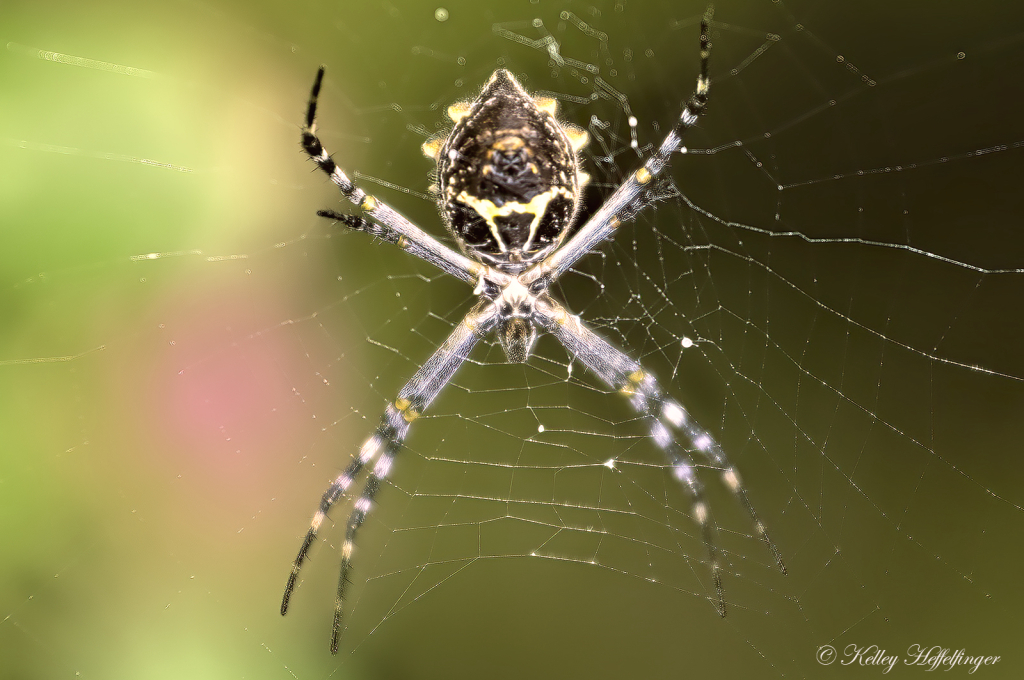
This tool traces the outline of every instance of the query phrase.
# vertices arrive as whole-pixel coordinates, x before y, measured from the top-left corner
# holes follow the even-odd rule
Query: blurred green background
[[[1024,64],[1024,12],[1010,3],[788,3],[754,0],[719,3],[715,14],[712,105],[672,170],[678,191],[567,278],[557,293],[609,338],[628,345],[723,443],[738,465],[789,566],[782,577],[711,470],[705,479],[726,557],[727,619],[708,604],[708,567],[682,498],[623,401],[584,376],[548,338],[529,368],[504,366],[499,348],[484,345],[416,429],[359,540],[348,629],[337,658],[327,652],[341,528],[325,529],[286,618],[277,612],[287,570],[321,491],[371,431],[381,409],[469,308],[467,289],[393,249],[337,231],[314,210],[347,208],[297,147],[299,126],[317,65],[328,67],[320,115],[323,142],[362,184],[437,235],[441,233],[419,144],[444,126],[444,107],[468,96],[500,65],[514,70],[529,89],[559,96],[567,119],[590,129],[591,209],[636,163],[628,120],[636,114],[639,146],[657,144],[695,82],[700,2],[17,2],[0,3],[0,608],[0,678],[739,677],[863,677],[880,669],[818,664],[818,646],[878,645],[896,654],[917,643],[1003,656],[978,677],[1018,677],[1024,489],[1024,365],[1020,353],[1024,255],[1019,74]],[[915,678],[924,668],[896,667],[890,675]]]

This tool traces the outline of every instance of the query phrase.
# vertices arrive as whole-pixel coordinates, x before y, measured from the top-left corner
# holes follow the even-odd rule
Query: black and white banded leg
[[[430,252],[418,243],[408,239],[387,226],[360,216],[328,210],[318,210],[316,215],[337,221],[353,231],[359,231],[385,242],[395,245],[412,255],[429,262],[433,263]]]
[[[391,241],[400,247],[414,252],[419,257],[448,273],[471,284],[475,284],[484,268],[482,264],[450,249],[383,202],[356,186],[333,160],[317,136],[315,118],[318,98],[324,75],[324,67],[320,66],[311,93],[306,116],[306,123],[301,135],[301,145],[310,158],[322,169],[339,188],[343,196],[361,209],[373,220],[383,225],[398,237]],[[331,211],[318,211],[319,215],[338,219],[338,214]]]
[[[725,617],[726,611],[719,563],[702,486],[691,458],[672,433],[672,429],[681,432],[698,452],[716,465],[721,471],[723,480],[750,516],[755,530],[762,538],[783,574],[787,573],[780,552],[770,539],[765,526],[758,517],[736,470],[729,461],[721,447],[688,413],[681,405],[664,394],[653,376],[645,371],[640,364],[586,327],[578,317],[570,314],[554,300],[547,298],[537,302],[536,321],[558,339],[571,354],[604,382],[627,397],[634,409],[647,420],[652,438],[667,458],[674,475],[690,493],[693,501],[692,516],[700,530],[709,558],[720,614]]]
[[[668,167],[672,154],[681,149],[684,132],[695,126],[707,103],[710,81],[708,75],[708,67],[711,46],[709,28],[713,8],[709,8],[701,23],[701,71],[694,91],[684,106],[680,116],[659,147],[600,207],[565,245],[523,275],[523,283],[527,285],[541,279],[549,286],[576,262],[606,239],[610,237],[628,216],[635,212],[642,193],[650,182]]]
[[[341,498],[363,466],[377,459],[360,496],[355,502],[346,526],[332,632],[331,652],[336,655],[340,638],[343,610],[356,533],[364,521],[381,483],[385,479],[413,421],[425,410],[462,364],[480,338],[492,329],[498,318],[495,303],[484,303],[473,309],[400,391],[397,399],[387,407],[374,434],[363,444],[357,457],[332,483],[324,494],[293,564],[282,599],[281,614],[285,616],[301,568],[329,510]]]

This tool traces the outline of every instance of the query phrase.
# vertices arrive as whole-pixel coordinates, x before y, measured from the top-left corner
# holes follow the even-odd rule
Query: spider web
[[[32,11],[12,12],[1,66],[13,108],[3,113],[4,202],[18,227],[5,261],[3,375],[7,449],[0,481],[12,521],[5,529],[0,670],[5,677],[240,675],[253,677],[500,676],[846,676],[843,649],[874,644],[902,657],[915,644],[1003,657],[978,673],[1012,676],[1022,522],[1020,303],[1024,273],[1020,218],[1020,98],[1008,76],[1022,66],[1022,24],[996,3],[919,16],[905,8],[752,2],[719,4],[714,23],[710,109],[639,216],[561,280],[553,293],[596,330],[637,359],[722,443],[783,555],[789,574],[782,576],[715,469],[701,466],[723,562],[728,617],[716,614],[707,558],[685,496],[625,400],[596,381],[551,338],[543,336],[529,365],[508,365],[494,342],[481,343],[452,383],[416,424],[358,538],[341,654],[326,653],[347,503],[335,507],[284,619],[275,613],[290,561],[321,492],[370,433],[384,407],[470,308],[470,290],[405,254],[315,218],[315,208],[348,208],[297,150],[297,126],[317,63],[329,67],[319,117],[321,139],[360,184],[438,236],[441,230],[419,145],[446,125],[446,105],[472,96],[496,67],[510,68],[530,91],[558,98],[564,118],[589,130],[587,207],[591,212],[661,139],[696,80],[700,4],[528,3],[508,7],[387,5],[345,11],[314,3],[297,10],[186,3],[131,15],[117,37],[70,11],[42,31]],[[839,649],[840,660],[823,667],[815,656],[823,644]],[[900,664],[892,675],[924,671]]]

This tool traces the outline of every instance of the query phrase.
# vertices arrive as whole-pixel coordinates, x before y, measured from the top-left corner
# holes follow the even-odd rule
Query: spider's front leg
[[[363,232],[397,247],[455,277],[479,286],[481,277],[490,273],[485,266],[470,260],[471,267],[464,268],[443,257],[438,257],[437,253],[421,240],[410,239],[385,225],[357,215],[342,213],[331,210],[318,210],[316,215],[337,221],[353,231]],[[449,251],[452,256],[458,256],[453,251]]]
[[[650,182],[667,168],[672,154],[681,148],[684,133],[695,125],[706,107],[710,82],[708,74],[711,44],[709,26],[713,10],[710,6],[702,19],[700,41],[701,68],[695,90],[685,104],[678,119],[657,150],[625,181],[615,191],[585,223],[570,240],[543,261],[534,266],[522,276],[523,284],[528,285],[543,279],[547,288],[576,262],[613,234],[623,221],[631,219],[643,200],[642,195]]]
[[[310,96],[305,123],[301,136],[301,143],[304,150],[339,188],[343,196],[363,210],[373,220],[381,225],[381,237],[427,261],[446,272],[471,284],[476,284],[483,269],[483,265],[452,250],[418,227],[388,205],[357,187],[333,160],[317,136],[315,119],[319,93],[325,70],[322,65],[318,71]],[[332,211],[318,211],[319,215],[343,221],[351,228],[374,233],[370,229],[362,228],[361,218],[354,217],[355,222],[345,220],[343,216]]]
[[[344,601],[356,533],[364,521],[382,481],[389,473],[394,457],[400,449],[412,422],[426,409],[463,363],[478,340],[493,328],[498,318],[495,304],[485,302],[474,308],[403,388],[394,402],[388,405],[375,432],[362,446],[358,456],[332,483],[324,495],[292,567],[281,603],[281,614],[285,615],[302,565],[330,508],[342,496],[362,467],[378,457],[347,522],[345,540],[342,547],[342,561],[338,584],[331,644],[331,653],[336,655],[340,636]]]
[[[721,571],[710,525],[708,509],[693,462],[672,433],[671,427],[681,431],[699,453],[721,470],[723,480],[748,513],[756,531],[762,538],[783,574],[786,570],[779,550],[770,539],[765,526],[759,519],[736,470],[729,461],[720,445],[688,413],[681,405],[665,396],[652,375],[644,371],[640,364],[583,325],[579,318],[570,314],[559,304],[546,296],[537,300],[535,320],[562,343],[572,355],[607,384],[627,397],[634,409],[644,416],[650,427],[650,435],[668,459],[674,475],[688,490],[693,500],[692,514],[701,531],[702,539],[707,549],[718,600],[719,613],[725,617],[725,604],[721,581]]]

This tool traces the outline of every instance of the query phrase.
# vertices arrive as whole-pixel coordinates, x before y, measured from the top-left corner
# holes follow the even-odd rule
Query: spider
[[[347,521],[333,622],[331,652],[337,653],[356,535],[416,418],[432,403],[481,339],[494,332],[509,362],[527,362],[540,330],[553,334],[573,357],[625,397],[649,425],[650,436],[665,455],[671,472],[692,498],[692,512],[708,554],[720,615],[726,616],[721,572],[702,486],[689,452],[673,432],[681,433],[699,455],[721,471],[724,482],[745,509],[783,574],[786,570],[780,554],[757,515],[738,474],[720,445],[677,402],[668,397],[641,365],[594,332],[550,295],[549,289],[573,264],[608,238],[641,208],[652,180],[667,168],[671,155],[681,148],[683,132],[695,125],[708,99],[709,11],[701,22],[701,65],[696,87],[661,146],[626,180],[570,238],[579,209],[582,190],[589,178],[580,168],[579,150],[588,142],[588,133],[556,118],[556,100],[529,95],[508,70],[496,70],[475,100],[455,103],[447,111],[455,127],[423,144],[423,153],[436,162],[438,206],[446,226],[462,252],[452,250],[352,182],[323,147],[316,133],[315,113],[325,67],[319,69],[311,93],[301,140],[303,149],[365,217],[320,209],[317,214],[395,245],[473,286],[478,302],[386,408],[377,427],[350,464],[326,489],[292,566],[282,600],[281,614],[285,615],[302,566],[329,510],[345,493],[363,467],[376,461]]]

